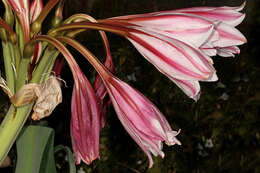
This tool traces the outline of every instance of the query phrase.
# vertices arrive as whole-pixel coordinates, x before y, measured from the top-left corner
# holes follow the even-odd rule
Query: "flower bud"
[[[41,31],[42,23],[37,21],[37,20],[34,22],[33,23],[31,26],[31,32],[33,33],[37,33]]]
[[[26,58],[31,58],[34,52],[35,48],[35,44],[29,43],[31,44],[27,44],[24,48],[23,54],[23,58],[28,59]]]
[[[57,27],[62,23],[63,17],[62,12],[63,14],[64,0],[61,0],[59,3],[59,4],[55,12],[55,16],[52,21],[52,25],[55,29]]]
[[[8,40],[6,32],[3,28],[0,28],[0,39],[5,42]]]
[[[2,0],[2,2],[3,2],[5,7],[5,11],[4,18],[6,22],[7,23],[12,27],[14,24],[14,16],[12,10],[8,4],[7,4],[6,0]]]
[[[11,34],[9,37],[10,40],[12,44],[16,44],[17,42],[17,35],[14,33],[15,34]]]

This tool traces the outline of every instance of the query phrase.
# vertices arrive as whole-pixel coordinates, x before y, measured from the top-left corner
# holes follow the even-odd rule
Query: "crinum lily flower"
[[[199,7],[158,12],[137,15],[123,16],[102,20],[99,22],[116,26],[117,26],[119,30],[127,30],[125,35],[146,59],[150,62],[160,71],[168,77],[182,89],[187,95],[195,100],[199,99],[200,91],[200,87],[198,81],[216,81],[217,79],[214,68],[212,66],[213,62],[210,57],[217,54],[224,57],[235,56],[232,54],[237,54],[240,52],[237,46],[245,43],[246,39],[235,27],[243,21],[245,14],[238,12],[243,9],[245,4],[244,4],[239,7]],[[200,75],[197,79],[193,78],[195,74]],[[176,71],[180,72],[183,74],[176,73]],[[175,66],[170,62],[174,62]]]
[[[50,0],[43,8],[41,0],[34,0],[30,8],[29,0],[7,0],[18,20],[15,27],[0,17],[0,27],[5,31],[0,33],[4,50],[4,58],[6,69],[6,82],[1,78],[0,85],[10,98],[12,105],[6,117],[10,117],[15,110],[16,116],[11,120],[7,118],[0,133],[0,140],[6,139],[6,143],[0,148],[0,163],[6,155],[29,114],[33,109],[33,103],[38,101],[36,97],[29,97],[28,93],[35,95],[30,86],[38,86],[47,81],[53,68],[59,73],[61,69],[62,62],[58,62],[54,65],[59,53],[63,55],[69,65],[73,75],[74,81],[71,104],[71,131],[72,147],[74,151],[77,165],[82,161],[88,164],[99,157],[99,142],[100,130],[104,125],[106,108],[112,102],[118,118],[126,130],[148,157],[150,168],[153,164],[152,155],[164,157],[162,143],[169,145],[181,144],[176,137],[180,131],[174,131],[163,115],[149,99],[114,75],[114,67],[109,48],[108,41],[104,32],[111,32],[122,36],[129,40],[146,59],[184,91],[184,93],[195,100],[199,100],[200,92],[199,81],[214,81],[218,80],[211,56],[219,55],[226,57],[240,52],[237,46],[246,42],[245,37],[235,28],[244,18],[244,14],[239,12],[244,7],[200,7],[143,14],[117,17],[100,20],[96,20],[87,15],[81,14],[74,15],[63,21],[62,13],[63,3],[60,1],[55,14],[53,26],[45,35],[41,32],[42,24],[47,15],[59,0]],[[107,56],[104,65],[87,49],[75,40],[76,34],[90,30],[89,29],[99,30],[103,40]],[[98,72],[94,83],[89,82],[72,55],[66,47],[68,44],[82,54]],[[28,98],[25,104],[23,98],[26,93]],[[104,100],[107,93],[109,97],[108,102]],[[12,131],[8,132],[8,126],[12,125]],[[17,55],[14,59],[10,58],[13,54]],[[19,88],[26,88],[27,93]],[[42,44],[42,49],[36,46]]]

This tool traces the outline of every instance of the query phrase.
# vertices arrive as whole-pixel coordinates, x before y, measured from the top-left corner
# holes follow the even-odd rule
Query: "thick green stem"
[[[28,70],[29,65],[30,61],[30,59],[28,58],[23,58],[20,63],[18,73],[16,87],[16,91],[17,91],[26,83]]]
[[[9,48],[9,43],[6,42],[2,42],[3,52],[4,63],[5,69],[6,79],[7,85],[10,90],[12,93],[13,94],[14,94],[15,88],[14,81],[15,83],[15,77],[13,69],[12,64],[15,64],[12,61],[12,54]]]
[[[55,51],[55,52],[51,58],[49,64],[46,66],[44,74],[45,73],[46,74],[42,80],[43,81],[47,80],[50,75],[52,72],[55,61],[60,52],[59,51]]]
[[[15,140],[23,126],[27,119],[31,111],[33,104],[34,103],[32,103],[25,106],[19,108],[15,108],[12,104],[0,127],[0,165],[4,160],[13,144]]]
[[[3,161],[7,155],[9,151],[16,139],[28,117],[29,116],[32,109],[33,103],[21,107],[17,108],[15,108],[12,104],[0,127],[0,166]],[[57,56],[59,52],[57,50],[53,50],[49,51],[47,50],[40,63],[36,71],[35,72],[31,82],[38,83],[43,79],[42,73],[50,71],[49,69],[51,69],[53,65],[54,61]],[[27,68],[30,61],[30,59],[22,59],[21,61],[20,68],[18,76],[20,75],[18,82],[18,87],[22,85],[25,81],[27,72]]]
[[[19,65],[21,60],[21,56],[18,45],[19,44],[14,45],[13,49],[14,48],[15,63],[15,65],[16,73],[19,69]]]
[[[33,73],[32,78],[30,82],[32,83],[36,83],[38,80],[40,83],[44,81],[45,77],[44,76],[48,77],[48,72],[51,71],[55,60],[59,53],[60,52],[55,49],[53,50],[48,50],[48,48],[45,49],[47,49],[44,54],[39,64],[36,69]]]

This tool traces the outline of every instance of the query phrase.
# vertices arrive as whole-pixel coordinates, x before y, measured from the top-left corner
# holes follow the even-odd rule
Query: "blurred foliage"
[[[145,155],[125,131],[111,106],[108,112],[106,125],[101,134],[101,142],[100,146],[101,158],[89,166],[82,163],[77,168],[90,172],[104,173],[115,172],[126,173],[130,172],[169,173],[183,173],[187,172],[194,173],[236,173],[240,172],[247,173],[260,173],[260,167],[260,91],[260,62],[259,58],[260,52],[260,41],[256,35],[260,35],[260,0],[248,0],[245,10],[247,16],[245,20],[239,27],[240,31],[249,39],[246,45],[241,46],[241,54],[233,58],[214,57],[215,66],[220,81],[212,83],[201,83],[202,93],[200,100],[196,103],[183,94],[173,83],[160,73],[140,55],[128,41],[120,37],[108,34],[111,46],[112,55],[116,68],[116,75],[140,91],[155,103],[165,115],[174,129],[182,129],[178,139],[182,142],[182,146],[164,147],[165,159],[154,158],[155,163],[152,169],[148,169],[148,161]],[[83,6],[89,4],[84,0],[67,0],[67,7],[65,11],[67,16],[76,12],[88,12],[96,18],[103,18],[121,15],[150,12],[154,11],[189,7],[194,6],[221,6],[225,5],[232,6],[241,4],[243,0],[220,0],[216,1],[204,0],[141,0],[95,0],[91,8]],[[64,65],[61,78],[66,81],[67,87],[63,87],[63,103],[57,107],[54,114],[43,121],[49,126],[55,129],[55,145],[71,146],[69,133],[70,121],[70,100],[73,83],[69,69]],[[81,41],[101,59],[104,57],[103,47],[97,32],[91,31],[80,36]],[[93,82],[93,69],[82,57],[77,56],[80,65]],[[68,172],[68,166],[60,153],[57,157],[58,172],[64,173]],[[6,97],[0,96],[0,116],[7,108]],[[30,120],[30,124],[38,124]]]

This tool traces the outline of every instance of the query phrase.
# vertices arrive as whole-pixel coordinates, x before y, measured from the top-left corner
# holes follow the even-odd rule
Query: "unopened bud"
[[[64,4],[64,0],[61,0],[58,5],[55,12],[55,16],[53,20],[52,21],[52,26],[55,28],[59,26],[62,22],[63,18],[63,12]]]
[[[35,23],[34,21],[31,27],[31,30],[33,34],[36,33],[37,33],[41,31],[42,23],[37,21],[36,19]]]
[[[8,40],[6,32],[3,28],[0,28],[0,39],[5,42]]]
[[[24,48],[23,54],[23,58],[27,58],[25,59],[30,58],[31,58],[34,52],[35,48],[35,44],[32,44],[31,43],[27,44]]]
[[[62,20],[58,18],[55,17],[52,21],[52,26],[53,28],[57,28],[59,25],[60,27],[60,25],[62,22]]]
[[[7,23],[12,27],[14,24],[14,16],[12,10],[6,1],[7,0],[2,0],[3,4],[4,2],[5,9],[4,18],[6,22]]]
[[[12,44],[16,44],[17,42],[17,36],[14,32],[14,34],[11,34],[9,38]]]

